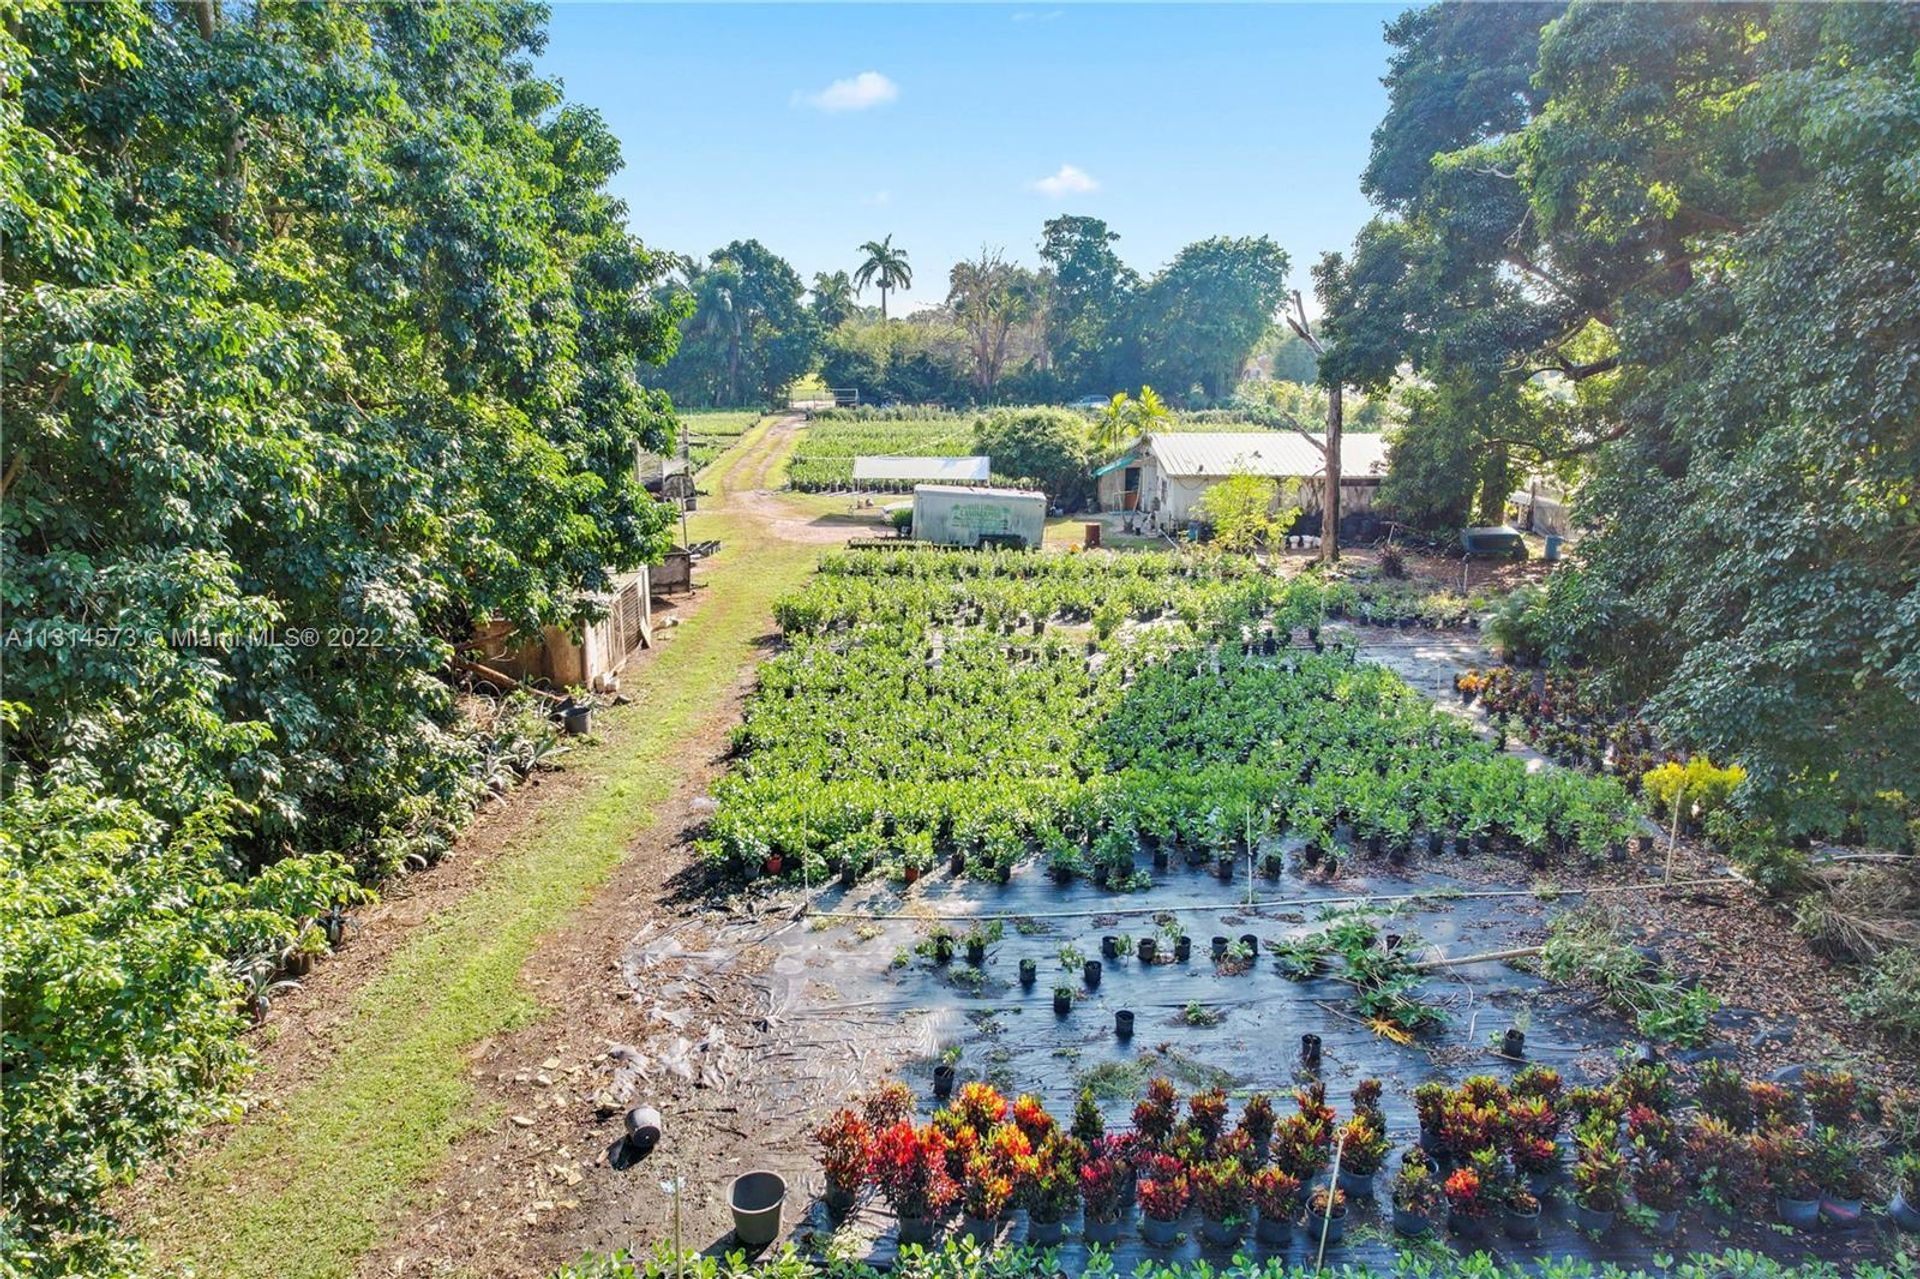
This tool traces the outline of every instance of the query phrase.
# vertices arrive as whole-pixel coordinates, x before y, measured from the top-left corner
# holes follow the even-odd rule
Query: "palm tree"
[[[836,328],[853,313],[855,302],[854,288],[846,271],[836,271],[831,273],[815,272],[811,291],[813,312],[824,328],[830,330]]]
[[[1142,385],[1138,400],[1123,391],[1116,393],[1095,422],[1094,445],[1104,452],[1114,451],[1149,433],[1170,415],[1166,405],[1151,387]]]
[[[853,277],[854,286],[862,292],[871,283],[880,289],[882,320],[887,320],[887,293],[894,288],[910,289],[912,278],[907,251],[892,247],[890,234],[880,241],[869,241],[859,246],[858,251],[867,255]]]

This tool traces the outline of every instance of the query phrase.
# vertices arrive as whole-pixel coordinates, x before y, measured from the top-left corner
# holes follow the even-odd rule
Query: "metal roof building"
[[[1211,484],[1234,475],[1254,475],[1276,480],[1277,497],[1314,511],[1320,506],[1317,480],[1324,475],[1325,461],[1321,449],[1297,432],[1268,430],[1248,432],[1156,433],[1143,437],[1121,457],[1095,471],[1101,509],[1116,511],[1140,510],[1165,526],[1186,522],[1195,503]],[[1382,435],[1353,433],[1342,436],[1341,504],[1343,513],[1370,511],[1373,495],[1386,471],[1387,445]]]
[[[1197,477],[1251,474],[1277,478],[1311,478],[1324,473],[1324,452],[1297,432],[1269,431],[1227,433],[1158,433],[1145,437],[1139,446],[1113,466],[1129,464],[1143,451],[1150,452],[1162,473],[1171,477]],[[1343,480],[1385,475],[1387,446],[1382,435],[1345,433],[1342,437],[1341,456]]]

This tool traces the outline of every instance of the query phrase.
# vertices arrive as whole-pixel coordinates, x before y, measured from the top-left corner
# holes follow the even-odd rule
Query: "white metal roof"
[[[987,456],[953,457],[863,456],[854,458],[853,478],[857,480],[921,480],[957,483],[987,480],[990,476],[990,460]]]
[[[1029,499],[1045,501],[1046,495],[1040,491],[965,485],[960,486],[932,484],[917,484],[913,490],[917,495],[922,493],[952,495],[986,496]]]
[[[1289,431],[1262,431],[1238,433],[1159,433],[1148,436],[1143,447],[1154,455],[1161,469],[1170,476],[1189,477],[1247,474],[1275,477],[1312,477],[1324,472],[1324,452],[1298,433]],[[1342,435],[1341,459],[1343,480],[1384,476],[1387,451],[1385,438],[1378,433],[1355,433]]]

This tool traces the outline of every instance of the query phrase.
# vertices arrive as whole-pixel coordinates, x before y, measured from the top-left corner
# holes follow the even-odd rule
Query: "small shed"
[[[644,566],[617,578],[612,591],[598,598],[607,613],[602,619],[588,624],[577,633],[558,627],[546,627],[536,643],[516,643],[511,626],[494,620],[476,628],[467,649],[481,665],[528,683],[549,687],[582,687],[605,693],[618,688],[621,671],[638,652],[653,643],[650,573]]]
[[[990,458],[983,456],[948,457],[914,456],[859,456],[854,459],[853,474],[854,481],[887,483],[918,482],[965,485],[986,482],[990,476]]]
[[[915,486],[912,529],[914,539],[939,545],[970,547],[993,545],[1032,548],[1042,545],[1048,499],[1043,492],[985,487],[922,484]]]
[[[1325,453],[1313,440],[1291,430],[1250,432],[1165,432],[1146,435],[1117,459],[1094,471],[1101,510],[1142,512],[1164,528],[1185,524],[1205,490],[1229,476],[1249,474],[1274,479],[1276,500],[1285,500],[1318,513],[1325,470]],[[1342,438],[1341,507],[1344,515],[1369,512],[1386,469],[1387,442],[1378,434],[1345,433]]]

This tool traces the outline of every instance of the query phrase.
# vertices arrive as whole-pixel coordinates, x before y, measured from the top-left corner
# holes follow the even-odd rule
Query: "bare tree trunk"
[[[883,285],[880,289],[881,297],[881,306],[883,325],[887,320],[888,316],[887,307],[887,295],[888,291],[887,287]]]
[[[1323,526],[1320,560],[1330,567],[1339,561],[1339,527],[1341,515],[1340,489],[1342,476],[1341,459],[1343,427],[1343,388],[1337,384],[1330,389],[1328,406],[1325,457],[1325,498],[1323,504]]]

